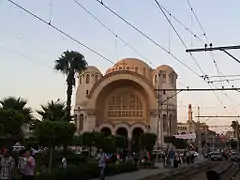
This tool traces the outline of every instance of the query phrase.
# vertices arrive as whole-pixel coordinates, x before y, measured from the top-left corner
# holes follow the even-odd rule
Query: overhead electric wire
[[[135,30],[147,39],[160,48],[167,53],[174,59],[176,60],[199,77],[201,76],[194,70],[192,68],[182,61],[180,59],[170,52],[164,47],[158,43],[135,26],[131,23],[125,19],[109,7],[102,2],[102,1],[99,0],[95,0],[99,3],[105,8],[119,18],[132,28]]]
[[[110,28],[106,25],[97,17],[89,10],[85,7],[78,1],[76,0],[72,0],[87,13],[101,25],[106,29],[113,35],[117,38],[132,50],[140,56],[150,64],[156,67],[158,66],[155,65],[147,58],[140,52],[131,45],[129,43],[119,36],[120,35],[116,33]]]
[[[28,10],[24,7],[18,4],[11,0],[7,0],[16,7],[17,7],[29,14],[36,19],[47,25],[48,25],[63,35],[67,37],[80,45],[84,47],[95,54],[109,62],[113,64],[116,64],[113,61],[104,56],[104,55],[93,49],[76,39],[72,36],[66,33],[62,30],[55,26],[51,24],[45,20],[36,15]]]
[[[0,48],[2,48],[10,52],[10,53],[23,58],[31,62],[32,62],[32,58],[31,58],[25,54],[15,51],[11,48],[8,48],[0,44]],[[52,69],[52,67],[47,64],[40,62],[38,62],[40,64]],[[38,61],[34,61],[36,62]]]
[[[186,44],[176,29],[170,20],[167,16],[163,9],[160,5],[158,1],[156,0],[154,0],[157,5],[163,14],[164,16],[165,17],[172,28],[173,30],[176,34],[179,39],[185,48],[187,49],[187,45]],[[206,74],[203,72],[203,70],[196,60],[192,54],[191,52],[190,54],[191,56],[194,61],[198,67],[202,74]]]
[[[197,34],[196,36],[196,32],[195,34],[192,30],[189,29],[191,28],[189,28],[185,25],[175,16],[165,7],[161,4],[159,2],[159,6],[171,17],[173,18],[171,19],[173,19],[187,31],[201,42],[205,44],[205,43]]]
[[[124,18],[117,13],[108,6],[101,1],[99,0],[95,0],[100,4],[106,9],[119,18],[132,28],[142,35],[147,39],[157,46],[161,48],[162,50],[166,52],[176,60],[179,62],[191,71],[196,75],[202,79],[200,75],[190,67],[184,63],[178,58],[170,52],[165,48],[155,41],[150,37],[147,35],[142,31],[135,26]]]
[[[172,23],[164,11],[160,4],[157,0],[154,0],[160,10],[170,25],[173,30],[176,34],[179,39],[184,47],[187,49],[188,48],[186,44],[180,35],[177,30]],[[196,59],[194,57],[192,53],[190,53],[190,55],[194,62],[195,62],[199,69],[202,73],[203,74],[205,74],[201,67],[198,63]],[[223,105],[223,103],[217,94],[213,91],[213,94],[217,97],[218,101],[222,104],[220,105]],[[210,88],[212,88],[209,83],[208,84]]]
[[[228,81],[226,82],[235,81],[239,81],[240,79],[239,78],[237,79],[229,79],[217,80],[213,80],[209,81],[210,83],[223,82]]]
[[[191,5],[190,1],[188,0],[187,1],[188,5],[190,8],[198,24],[201,29],[201,30],[203,33],[203,35],[206,39],[208,42],[208,38],[203,27],[196,14],[192,6]]]
[[[50,53],[48,54],[52,53],[50,51],[39,46],[35,44],[28,40],[24,39],[19,36],[13,34],[9,32],[4,32],[8,34],[6,35],[8,35],[13,38],[18,40],[19,41],[23,42],[34,47],[38,49],[42,49],[40,50],[46,53]]]
[[[193,8],[193,7],[190,2],[190,0],[186,0],[189,7],[194,16],[194,17],[196,20],[206,40],[209,45],[210,42],[208,36],[199,19],[194,9]],[[218,76],[219,74],[223,75],[223,74],[220,70],[218,65],[215,59],[213,52],[210,51],[210,55],[216,68]],[[234,85],[227,81],[225,81],[229,84],[233,86],[234,86]],[[235,90],[238,92],[240,92],[239,90]],[[219,79],[221,79],[220,77]]]

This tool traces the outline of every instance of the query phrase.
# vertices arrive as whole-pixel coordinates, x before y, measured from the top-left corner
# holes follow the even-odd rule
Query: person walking
[[[170,165],[172,169],[174,166],[175,153],[174,152],[172,148],[171,147],[168,154],[170,154],[168,156],[170,161]]]
[[[20,160],[19,162],[19,166],[18,166],[20,170],[20,172],[22,176],[22,180],[33,180],[35,175],[35,159],[30,155],[30,151],[26,150],[28,151],[25,151],[23,156]]]
[[[9,154],[7,150],[8,149],[4,149],[2,152],[2,156],[0,160],[0,180],[11,180],[12,178],[12,171],[15,165],[15,161]]]
[[[106,167],[107,157],[105,153],[104,153],[102,149],[100,149],[99,152],[99,158],[98,156],[99,162],[100,176],[100,180],[105,180],[105,171]]]

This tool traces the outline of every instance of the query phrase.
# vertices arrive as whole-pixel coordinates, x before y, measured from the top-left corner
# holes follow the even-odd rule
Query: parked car
[[[230,159],[231,161],[238,162],[240,161],[240,154],[238,153],[232,153]]]
[[[222,153],[218,152],[213,152],[210,157],[212,161],[221,161],[223,158]]]

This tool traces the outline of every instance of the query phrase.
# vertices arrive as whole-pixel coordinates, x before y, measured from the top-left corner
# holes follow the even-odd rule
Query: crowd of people
[[[18,170],[17,171],[22,178],[22,180],[32,180],[34,179],[35,171],[35,160],[33,156],[31,156],[30,151],[31,150],[24,150],[21,152],[21,156],[17,159],[15,159],[12,157],[7,149],[3,148],[0,153],[0,180],[11,180],[13,175],[14,170]]]
[[[182,153],[175,151],[171,148],[170,148],[161,154],[162,158],[163,165],[165,168],[169,167],[173,168],[177,168],[179,164],[183,164],[185,163],[189,164],[193,164],[195,159],[194,153],[192,151],[188,150],[186,150]]]

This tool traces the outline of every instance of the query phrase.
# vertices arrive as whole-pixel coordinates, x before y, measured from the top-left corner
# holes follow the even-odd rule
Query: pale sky
[[[11,96],[20,96],[28,100],[30,106],[35,110],[48,101],[60,99],[64,101],[66,88],[65,77],[53,70],[54,62],[64,50],[76,50],[83,54],[90,65],[96,66],[103,72],[113,65],[100,57],[60,34],[50,27],[42,23],[5,0],[0,0],[0,7],[0,76],[1,85],[0,92],[0,98]],[[194,74],[155,45],[131,28],[118,18],[109,12],[94,0],[78,0],[82,4],[111,29],[148,59],[147,61],[133,51],[110,33],[84,11],[72,0],[14,0],[16,2],[47,21],[51,20],[52,24],[99,52],[114,62],[122,58],[133,57],[142,59],[153,67],[165,64],[172,66],[178,74],[178,88],[183,88],[187,86],[194,88],[209,88],[208,84]],[[104,3],[113,9],[164,47],[201,75],[203,75],[189,54],[185,53],[185,49],[161,12],[153,0],[103,0]],[[237,45],[240,41],[240,26],[239,21],[240,15],[239,11],[240,1],[236,0],[227,1],[223,0],[190,0],[194,10],[209,39],[215,46],[228,45]],[[178,121],[186,121],[187,111],[187,105],[191,103],[197,115],[196,108],[200,106],[200,115],[239,115],[240,105],[239,92],[232,92],[216,92],[219,99],[211,92],[181,92],[178,97]],[[186,0],[160,0],[159,2],[163,5],[181,22],[198,36],[204,39],[203,34]],[[214,52],[214,56],[221,73],[225,75],[237,74],[240,66],[237,62],[220,52]],[[206,75],[218,75],[216,68],[209,53],[201,53],[193,54]],[[201,43],[171,18],[172,23],[189,48],[204,47]],[[207,121],[209,125],[229,125],[233,119],[211,119]],[[240,87],[239,81],[234,81],[229,84],[225,82],[214,84],[218,86],[231,87],[232,83],[236,87]],[[240,51],[230,51],[236,56],[240,58]],[[199,119],[203,122],[207,119]],[[220,128],[224,131],[228,128]]]

